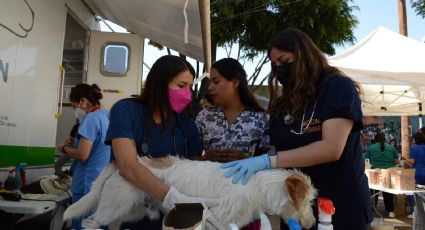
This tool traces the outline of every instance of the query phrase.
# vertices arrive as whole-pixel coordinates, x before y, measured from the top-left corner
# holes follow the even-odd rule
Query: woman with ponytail
[[[394,166],[399,163],[399,160],[397,152],[395,148],[386,142],[385,134],[381,132],[377,132],[374,138],[375,142],[376,143],[369,146],[366,151],[365,158],[368,158],[373,169],[377,168],[382,169],[386,169]],[[394,210],[394,196],[389,193],[383,192],[383,194],[385,209],[389,214],[390,219],[395,217]],[[377,202],[377,197],[375,197],[375,206]],[[373,191],[372,189],[372,193],[376,193]]]
[[[72,144],[68,141],[58,145],[57,149],[73,159],[72,172],[73,181],[71,190],[73,195],[72,202],[75,203],[89,191],[92,183],[97,177],[106,165],[109,163],[111,150],[110,146],[104,144],[109,122],[109,115],[108,111],[101,108],[100,101],[102,97],[101,89],[95,84],[91,85],[85,84],[79,84],[71,89],[70,98],[70,102],[76,113],[85,114],[78,128],[77,134]],[[81,219],[72,221],[72,229],[81,229]]]

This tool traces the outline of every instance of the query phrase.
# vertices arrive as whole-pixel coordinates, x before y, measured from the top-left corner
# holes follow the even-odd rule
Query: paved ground
[[[371,224],[371,230],[385,230],[389,229],[402,230],[410,230],[412,229],[413,219],[410,219],[405,216],[397,216],[394,218],[389,218],[384,206],[382,196],[380,196],[379,199],[377,207],[378,211],[382,214],[384,218],[382,220],[378,215],[374,215],[376,216]]]
[[[406,217],[402,217],[390,218],[386,217],[383,219],[378,218],[380,217],[375,217],[375,218],[371,224],[371,230],[382,230],[387,229],[404,230],[408,230],[412,229],[412,224],[413,220]]]

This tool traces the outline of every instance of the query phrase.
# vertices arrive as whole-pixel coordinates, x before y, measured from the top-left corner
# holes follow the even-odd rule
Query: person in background
[[[421,127],[418,132],[419,132],[425,135],[425,127]]]
[[[104,144],[109,122],[109,115],[108,111],[101,108],[100,99],[102,99],[102,94],[100,88],[95,84],[91,85],[85,84],[79,84],[71,89],[70,97],[70,101],[73,108],[80,113],[85,113],[84,119],[80,123],[76,137],[72,147],[69,142],[58,144],[57,149],[74,160],[72,174],[72,202],[75,203],[82,197],[89,192],[93,181],[95,180],[103,169],[109,163],[111,147]],[[81,229],[81,219],[73,220],[72,225],[72,229]]]
[[[152,172],[137,160],[137,156],[147,156],[155,158],[164,157],[168,155],[181,156],[187,158],[202,155],[202,146],[195,123],[184,110],[191,101],[191,87],[195,74],[193,67],[185,59],[175,56],[167,55],[158,59],[153,65],[147,76],[145,88],[140,97],[132,99],[125,99],[118,102],[113,106],[110,112],[110,123],[106,139],[106,143],[112,146],[112,162],[117,165],[120,175],[131,184],[158,200],[162,202],[164,209],[171,210],[178,203],[204,203],[208,206],[212,199],[186,196],[157,178]],[[158,230],[162,229],[163,214],[158,220],[151,220],[147,217],[136,223],[121,226],[128,229],[141,229]]]
[[[425,185],[425,136],[422,132],[418,132],[413,135],[413,139],[415,144],[416,145],[411,148],[410,154],[410,158],[401,157],[404,160],[415,168],[415,183],[419,185]],[[407,196],[407,200],[409,204],[409,213],[408,217],[413,219],[413,215],[414,207],[415,205],[413,196]]]
[[[247,79],[247,75],[241,64],[237,60],[230,58],[225,58],[216,62],[212,65],[210,73],[209,94],[215,106],[203,110],[197,115],[196,122],[199,134],[203,142],[204,150],[206,150],[207,159],[214,161],[229,161],[255,155],[266,150],[269,146],[269,138],[267,134],[268,117],[266,116],[265,112],[249,89]]]
[[[203,108],[203,109],[207,109],[215,106],[213,101],[211,97],[211,94],[207,93],[208,94],[205,94],[203,98],[201,100],[201,104]]]
[[[268,81],[270,100],[269,106],[270,118],[270,128],[269,132],[271,145],[275,146],[276,156],[271,149],[270,153],[251,158],[223,164],[221,168],[228,168],[224,176],[231,178],[235,184],[242,178],[242,184],[246,184],[252,174],[258,171],[274,168],[298,168],[311,178],[313,184],[318,191],[318,196],[330,199],[334,204],[336,211],[332,218],[332,223],[335,229],[354,230],[366,229],[372,218],[372,209],[367,178],[364,172],[364,160],[360,144],[360,131],[363,127],[359,85],[339,70],[329,65],[325,56],[308,35],[298,29],[288,28],[272,39],[268,55],[271,61],[272,70]],[[315,201],[313,209],[317,218],[317,205]],[[281,220],[281,229],[289,228]]]
[[[394,138],[392,138],[389,143],[390,145],[394,147],[399,155],[401,155],[401,149],[399,145],[397,144],[397,140]]]
[[[370,161],[371,167],[373,169],[379,168],[380,169],[386,169],[394,166],[399,163],[399,156],[395,148],[387,143],[386,142],[385,134],[380,132],[375,134],[374,139],[376,143],[368,147],[365,156],[366,159],[367,157]],[[383,194],[385,209],[389,214],[390,219],[395,217],[394,210],[394,195],[390,193],[383,192]],[[372,194],[374,194],[378,191],[371,190]],[[377,203],[377,197],[375,197],[375,207]]]

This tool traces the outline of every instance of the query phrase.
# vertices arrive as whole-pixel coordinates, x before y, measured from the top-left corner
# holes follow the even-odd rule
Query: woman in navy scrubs
[[[334,229],[353,230],[367,229],[367,225],[372,221],[371,203],[367,179],[364,173],[364,160],[360,145],[360,131],[362,127],[362,119],[361,102],[359,96],[360,89],[359,85],[334,67],[329,66],[325,57],[321,51],[307,35],[298,29],[288,28],[272,39],[269,52],[272,68],[272,73],[269,79],[270,101],[269,109],[270,113],[270,136],[271,144],[275,146],[277,154],[271,153],[249,159],[223,164],[222,168],[229,168],[225,175],[228,177],[232,176],[235,183],[241,179],[246,181],[249,176],[258,171],[273,168],[298,168],[310,177],[315,187],[318,191],[318,196],[328,198],[332,200],[336,210],[332,220]],[[316,204],[312,209],[317,212]]]
[[[105,143],[112,145],[113,156],[112,157],[119,169],[120,175],[130,183],[157,199],[163,202],[163,207],[169,210],[174,207],[174,203],[190,203],[202,201],[208,205],[208,199],[189,197],[179,192],[174,188],[165,184],[160,180],[145,167],[138,162],[137,156],[162,157],[168,155],[175,155],[186,157],[201,155],[202,147],[195,123],[184,110],[191,101],[191,93],[190,88],[194,78],[195,72],[192,66],[185,60],[176,56],[167,55],[160,58],[154,63],[147,77],[145,88],[141,96],[135,99],[125,99],[118,102],[113,106],[110,112],[110,122]],[[135,224],[124,226],[124,228],[135,229],[162,229],[162,216],[157,221],[146,218]]]

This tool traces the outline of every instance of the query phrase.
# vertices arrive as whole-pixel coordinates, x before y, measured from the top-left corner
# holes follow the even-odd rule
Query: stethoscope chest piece
[[[142,153],[147,154],[149,150],[148,144],[145,142],[143,142],[141,146],[141,149]]]
[[[292,124],[294,121],[294,116],[292,116],[292,115],[288,113],[284,118],[284,123],[287,125]]]

